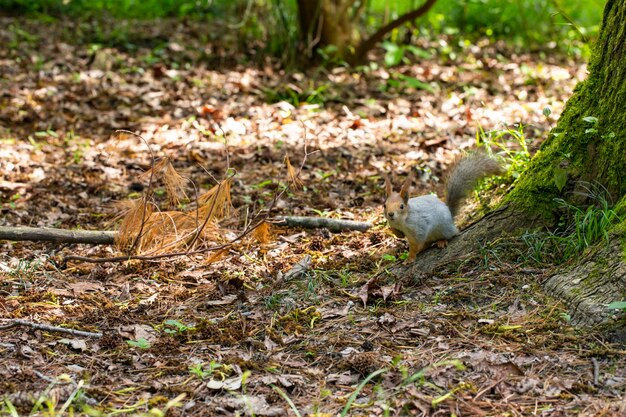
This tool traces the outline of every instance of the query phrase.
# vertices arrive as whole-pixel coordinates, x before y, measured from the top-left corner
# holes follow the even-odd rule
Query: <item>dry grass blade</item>
[[[173,166],[170,158],[164,157],[156,162],[153,167],[142,174],[139,178],[144,181],[148,181],[151,177],[153,181],[162,179],[170,205],[176,207],[179,203],[181,198],[185,198],[184,188],[185,178],[180,175]]]
[[[231,180],[230,177],[199,196],[198,200],[200,207],[198,211],[198,215],[200,219],[220,219],[229,215],[231,211],[231,205],[230,184]]]
[[[145,181],[151,178],[156,179],[161,178],[163,172],[169,163],[169,158],[161,158],[153,164],[153,166],[139,176],[139,180]]]
[[[141,234],[142,226],[145,226],[146,219],[150,217],[152,213],[152,207],[146,203],[144,199],[141,198],[134,201],[132,206],[121,222],[115,242],[118,249],[122,251],[126,250],[132,246],[139,233]],[[141,242],[137,242],[136,250],[140,252]]]
[[[287,168],[288,175],[288,179],[291,184],[292,189],[299,189],[303,187],[303,183],[301,179],[299,177],[294,168],[291,164],[288,156],[285,156],[285,161]]]
[[[163,179],[165,187],[169,201],[172,206],[178,206],[181,198],[186,198],[186,194],[184,192],[184,188],[185,178],[180,175],[175,169],[172,164],[170,159],[166,157],[167,161],[163,174]]]
[[[178,211],[168,211],[166,212],[153,213],[146,223],[144,236],[142,236],[142,248],[144,254],[148,253],[156,255],[172,251],[186,250],[190,249],[189,244],[193,241],[197,231],[195,215]],[[201,243],[204,246],[210,243],[220,242],[223,239],[218,226],[214,221],[209,221],[202,230],[202,232],[196,241]]]
[[[110,207],[112,213],[115,213],[113,217],[109,221],[108,219],[107,225],[110,227],[119,220],[125,217],[135,206],[137,202],[137,199],[130,199],[128,200],[118,200],[111,203],[109,207]]]

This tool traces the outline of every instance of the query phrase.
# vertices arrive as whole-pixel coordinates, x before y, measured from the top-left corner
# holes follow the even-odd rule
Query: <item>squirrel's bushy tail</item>
[[[471,190],[475,187],[478,180],[485,177],[500,174],[503,172],[501,165],[495,160],[485,154],[478,152],[469,154],[458,161],[450,172],[447,182],[446,202],[451,212],[453,218],[457,215],[463,201]]]

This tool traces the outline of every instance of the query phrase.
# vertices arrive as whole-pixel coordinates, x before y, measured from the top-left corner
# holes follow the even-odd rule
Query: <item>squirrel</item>
[[[399,238],[406,237],[409,244],[409,250],[408,261],[413,261],[418,253],[424,250],[429,243],[436,242],[439,249],[447,246],[448,240],[458,234],[454,219],[467,195],[476,185],[477,181],[485,177],[501,174],[503,170],[497,161],[482,153],[471,153],[455,163],[448,176],[446,188],[446,202],[440,200],[437,196],[432,194],[409,198],[409,189],[412,183],[411,173],[402,185],[400,192],[394,192],[390,179],[387,175],[385,179],[386,200],[384,206],[384,213],[392,232]]]

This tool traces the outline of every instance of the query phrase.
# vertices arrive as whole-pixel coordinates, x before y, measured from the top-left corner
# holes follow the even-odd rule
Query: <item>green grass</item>
[[[572,41],[587,41],[597,35],[605,0],[596,0],[569,2],[562,0],[439,0],[428,13],[417,22],[419,28],[434,33],[456,35],[467,37],[485,36],[496,39],[505,39],[521,46],[546,46],[551,44],[570,50],[574,47]],[[375,20],[374,16],[381,16],[387,13],[393,18],[419,6],[424,1],[414,0],[398,0],[390,2],[383,0],[371,0],[370,19]]]
[[[590,248],[602,243],[606,245],[610,242],[610,234],[613,229],[622,219],[611,203],[605,190],[600,185],[586,185],[582,184],[581,188],[586,188],[584,195],[591,203],[586,206],[577,206],[560,199],[556,200],[563,214],[556,230],[547,232],[528,232],[520,237],[527,249],[521,255],[522,260],[540,265],[549,263],[554,264],[559,264],[583,255]]]

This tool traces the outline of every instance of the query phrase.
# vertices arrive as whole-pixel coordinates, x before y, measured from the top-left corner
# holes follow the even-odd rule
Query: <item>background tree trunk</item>
[[[577,86],[557,124],[507,198],[503,207],[462,232],[443,253],[436,249],[426,251],[419,256],[410,273],[417,276],[455,265],[464,259],[465,255],[503,234],[543,224],[551,224],[558,217],[556,197],[577,205],[592,204],[593,200],[589,194],[589,187],[597,184],[608,192],[622,221],[612,231],[610,245],[602,247],[596,247],[594,251],[566,266],[547,280],[546,289],[554,295],[565,300],[575,323],[596,323],[605,321],[613,313],[605,307],[608,302],[626,300],[626,267],[623,244],[626,239],[626,122],[624,106],[626,99],[626,3],[622,0],[607,0],[599,38],[589,65],[589,78]]]
[[[358,41],[358,37],[354,28],[355,21],[350,12],[356,0],[298,0],[298,13],[301,35],[306,50],[310,51],[318,47],[323,47],[331,45],[337,46],[339,57],[345,57]]]
[[[361,37],[356,29],[360,17],[366,5],[366,1],[362,0],[356,8],[356,0],[298,0],[298,14],[301,36],[306,51],[311,51],[315,48],[333,45],[337,48],[337,56],[353,65],[365,63],[368,52],[381,42],[388,33],[406,23],[410,22],[427,13],[437,1],[435,0],[426,0],[419,8],[409,11],[383,26],[365,40],[360,41]],[[313,58],[309,54],[308,58]]]

